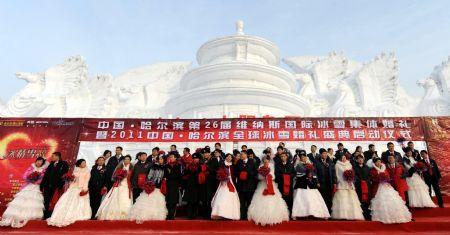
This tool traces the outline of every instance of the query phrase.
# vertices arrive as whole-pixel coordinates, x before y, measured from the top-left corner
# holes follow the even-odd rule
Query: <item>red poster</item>
[[[419,141],[424,139],[421,118],[251,118],[247,119],[199,119],[195,120],[181,119],[85,119],[80,136],[81,141],[133,142],[216,142],[239,141],[394,141],[399,137],[403,137],[407,140],[414,140]]]
[[[72,164],[76,158],[78,145],[77,139],[81,123],[81,119],[51,119],[29,118],[0,118],[0,214],[3,213],[7,203],[12,200],[13,195],[18,192],[24,181],[22,178],[24,172],[38,156],[42,156],[48,159],[54,151],[58,151],[62,153],[63,159]]]

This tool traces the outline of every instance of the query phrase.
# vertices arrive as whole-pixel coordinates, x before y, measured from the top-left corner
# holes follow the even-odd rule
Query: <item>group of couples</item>
[[[123,156],[121,147],[116,147],[116,156],[111,156],[111,151],[105,151],[104,156],[98,158],[90,171],[86,166],[86,161],[80,158],[76,163],[72,174],[68,174],[69,167],[66,162],[62,161],[60,153],[53,153],[50,165],[42,158],[38,158],[23,175],[27,183],[9,204],[2,217],[1,225],[20,227],[28,220],[46,218],[49,225],[63,227],[80,220],[95,218],[99,220],[134,220],[138,221],[174,219],[180,198],[187,203],[188,218],[193,219],[200,213],[206,218],[239,220],[247,219],[261,225],[271,225],[294,219],[307,217],[358,220],[364,219],[364,211],[371,210],[372,220],[388,223],[411,222],[411,214],[405,204],[405,194],[409,194],[409,200],[414,200],[415,206],[434,207],[425,184],[420,176],[433,173],[432,165],[426,172],[413,166],[408,171],[414,180],[406,180],[408,185],[402,183],[405,179],[404,167],[399,168],[401,164],[394,154],[388,156],[386,164],[378,157],[370,158],[372,168],[367,167],[363,156],[353,157],[349,154],[340,154],[334,164],[325,148],[320,150],[318,156],[313,157],[302,150],[293,157],[287,149],[280,145],[275,155],[271,154],[271,149],[266,149],[262,158],[256,157],[249,148],[233,154],[224,154],[217,144],[212,152],[208,146],[191,155],[189,149],[185,148],[181,157],[174,147],[167,155],[155,147],[150,156],[142,152],[137,154],[134,165],[130,156]],[[68,189],[62,194],[63,185],[69,185]],[[425,151],[422,156],[430,161]],[[406,156],[412,151],[406,151]]]

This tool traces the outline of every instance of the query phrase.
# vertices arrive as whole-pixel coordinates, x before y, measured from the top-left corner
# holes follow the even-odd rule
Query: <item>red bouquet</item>
[[[349,183],[354,181],[355,176],[355,172],[351,169],[349,170],[347,170],[343,172],[343,176],[346,181],[349,182]]]
[[[194,162],[190,162],[187,166],[187,169],[191,172],[196,172],[198,171],[198,167],[199,167],[198,163]]]
[[[378,174],[378,178],[380,183],[387,183],[391,180],[390,179],[389,175],[385,172],[382,172]]]
[[[121,181],[123,179],[127,177],[128,173],[126,170],[122,169],[120,169],[116,170],[116,171],[113,178],[115,182],[116,181],[117,183],[117,181]]]
[[[313,171],[314,169],[314,165],[310,163],[306,163],[308,164],[305,164],[305,167],[307,171]]]
[[[218,169],[217,172],[217,179],[220,181],[226,181],[230,178],[229,177],[227,170],[223,167],[222,167]]]
[[[27,181],[31,183],[33,183],[39,180],[41,173],[40,173],[36,171],[33,172],[27,176]]]
[[[156,187],[154,183],[152,182],[154,181],[148,181],[143,185],[142,189],[148,194],[151,194],[155,189]]]
[[[102,196],[106,194],[108,191],[106,187],[104,187],[101,189],[101,193],[100,193]]]
[[[67,182],[71,182],[75,180],[75,176],[74,175],[70,173],[67,173],[63,175],[62,178],[63,180]]]
[[[84,196],[88,194],[90,192],[88,190],[84,191],[84,190],[79,193],[80,196]]]
[[[428,170],[426,164],[422,162],[418,161],[420,162],[415,163],[414,166],[415,170],[418,172],[424,172]]]
[[[266,177],[270,172],[270,168],[265,166],[261,166],[258,170],[258,173],[262,175],[264,177]]]

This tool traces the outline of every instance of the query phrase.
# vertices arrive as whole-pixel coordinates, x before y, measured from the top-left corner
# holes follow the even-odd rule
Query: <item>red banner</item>
[[[138,119],[86,119],[83,123],[83,128],[80,135],[80,141],[128,142],[202,142],[253,141],[394,141],[399,137],[403,137],[407,140],[424,140],[421,118],[254,118],[252,119],[206,119],[198,120],[176,119],[150,119],[146,120]]]
[[[49,159],[53,152],[58,151],[62,153],[62,157],[72,165],[76,157],[78,144],[77,140],[81,122],[81,119],[63,119],[1,118],[0,121],[0,213],[3,213],[7,203],[12,200],[13,195],[18,192],[24,181],[22,178],[24,172],[35,160],[39,155]]]

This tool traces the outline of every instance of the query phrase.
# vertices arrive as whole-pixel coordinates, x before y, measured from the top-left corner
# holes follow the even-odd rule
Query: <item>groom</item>
[[[52,213],[52,209],[50,207],[50,203],[55,195],[55,191],[62,189],[64,185],[64,181],[62,176],[68,172],[69,166],[67,162],[62,160],[60,152],[54,152],[51,157],[51,161],[44,175],[41,183],[40,188],[43,193],[45,210],[44,213],[44,218],[46,219],[50,217]]]

